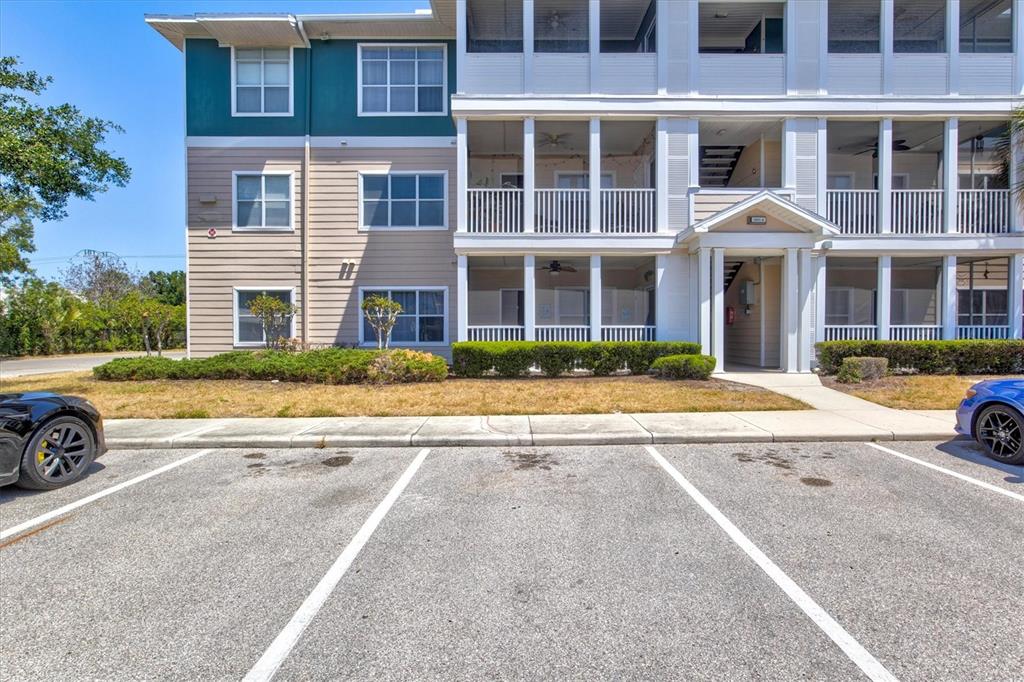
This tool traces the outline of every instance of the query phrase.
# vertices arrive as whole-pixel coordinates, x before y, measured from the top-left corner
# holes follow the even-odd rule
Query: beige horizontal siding
[[[309,190],[309,280],[308,311],[311,344],[357,344],[360,318],[358,288],[397,286],[448,287],[449,342],[456,338],[456,270],[452,239],[455,223],[456,190],[455,149],[312,149]],[[194,355],[205,355],[230,350],[233,342],[233,287],[296,288],[296,302],[301,302],[302,196],[302,149],[190,149],[188,155],[188,186],[190,342]],[[448,172],[448,230],[359,231],[358,173],[362,171],[382,172],[391,170]],[[232,232],[232,175],[235,170],[293,170],[294,232]],[[206,236],[211,226],[217,230],[216,239]],[[215,198],[215,203],[202,203],[199,198]],[[296,331],[301,332],[301,319],[296,322]]]

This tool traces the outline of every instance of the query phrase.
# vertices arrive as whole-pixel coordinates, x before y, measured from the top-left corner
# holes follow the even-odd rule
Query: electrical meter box
[[[756,303],[755,288],[755,282],[748,280],[741,283],[741,287],[739,293],[739,305],[753,305]]]

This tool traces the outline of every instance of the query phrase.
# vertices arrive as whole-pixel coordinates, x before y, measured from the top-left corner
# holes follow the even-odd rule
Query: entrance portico
[[[697,336],[703,352],[716,358],[716,372],[726,372],[727,354],[727,326],[735,326],[737,316],[750,314],[757,307],[758,328],[747,332],[758,336],[757,366],[778,368],[786,372],[810,372],[815,334],[815,297],[821,260],[815,256],[823,241],[840,233],[836,227],[819,216],[766,190],[754,195],[707,219],[696,223],[678,235],[677,243],[696,259],[698,305]],[[733,307],[727,318],[727,290],[736,285],[743,287],[742,310]],[[766,260],[779,263],[779,276],[771,283],[764,277]],[[735,278],[744,262],[757,263],[757,272],[742,279]],[[775,343],[771,335],[778,329],[777,364],[768,348]]]

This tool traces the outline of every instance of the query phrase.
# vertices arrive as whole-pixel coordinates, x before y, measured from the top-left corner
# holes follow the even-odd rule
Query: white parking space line
[[[20,533],[119,491],[131,486],[195,460],[207,454],[213,450],[202,450],[141,475],[118,484],[36,517],[0,532],[0,540]]]
[[[872,442],[864,443],[880,451],[890,454],[939,472],[956,478],[972,484],[990,491],[998,493],[1019,501],[1024,502],[1024,495],[1019,494],[989,483],[917,458],[877,444]]]
[[[413,461],[355,534],[352,539],[297,610],[291,619],[243,679],[248,682],[267,681],[272,678],[293,649],[305,630],[320,610],[378,526],[407,486],[431,450],[424,447],[417,455]]]
[[[864,673],[870,680],[891,682],[897,679],[838,623],[746,536],[687,479],[652,446],[644,446],[649,454],[726,533],[783,591]]]

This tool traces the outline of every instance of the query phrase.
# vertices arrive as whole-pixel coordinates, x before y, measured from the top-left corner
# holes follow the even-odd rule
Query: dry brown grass
[[[83,372],[5,380],[0,388],[3,392],[47,390],[86,397],[108,418],[260,417],[569,414],[627,412],[673,412],[808,409],[803,403],[774,393],[720,381],[667,381],[646,377],[625,377],[499,380],[495,379],[452,379],[439,383],[380,386],[339,386],[251,381],[180,381],[100,382]]]
[[[955,409],[964,396],[966,389],[975,383],[994,377],[943,375],[914,375],[910,376],[890,376],[874,381],[857,384],[841,384],[830,378],[825,379],[826,385],[863,399],[896,409],[937,409],[946,410]]]

